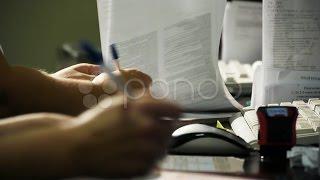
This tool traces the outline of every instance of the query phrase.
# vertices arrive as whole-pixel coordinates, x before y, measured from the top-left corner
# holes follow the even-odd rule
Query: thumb
[[[90,75],[97,75],[101,74],[101,69],[99,65],[98,65],[83,63],[84,64],[80,64],[76,65],[76,70],[79,72]]]
[[[97,65],[91,65],[89,68],[89,73],[92,75],[98,75],[102,73],[102,71],[101,66]]]

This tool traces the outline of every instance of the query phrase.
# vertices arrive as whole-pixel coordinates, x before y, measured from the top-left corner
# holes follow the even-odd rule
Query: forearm
[[[8,99],[8,106],[12,114],[20,114],[36,112],[55,112],[67,114],[72,115],[76,115],[87,109],[86,108],[83,103],[83,98],[86,94],[80,92],[79,87],[79,82],[83,86],[92,86],[91,82],[85,81],[74,80],[68,79],[57,79],[50,76],[37,70],[19,67],[14,67],[10,76],[6,82],[5,89],[6,94]],[[102,88],[98,87],[94,87],[91,93],[98,94],[102,94],[103,92]]]
[[[66,131],[66,129],[59,127],[62,125],[56,125],[54,126],[38,128],[31,131],[22,131],[18,133],[13,133],[9,135],[0,136],[0,179],[46,179],[53,178],[51,179],[70,177],[74,175],[74,166],[72,160],[72,155],[71,151],[74,144],[72,138],[69,137],[73,134]]]
[[[89,108],[93,107],[94,106],[89,106],[88,102],[85,97],[89,95],[91,95],[96,99],[91,99],[92,103],[92,105],[97,104],[99,99],[102,95],[106,95],[106,94],[103,89],[102,86],[93,84],[91,81],[83,80],[67,79],[61,78],[59,79],[55,79],[57,88],[52,93],[60,97],[58,97],[53,105],[60,108],[57,112],[60,112],[65,114],[74,115],[78,115],[83,112]]]
[[[21,133],[21,132],[24,133],[28,131],[32,131],[37,130],[43,128],[47,128],[58,125],[67,121],[69,121],[73,118],[71,116],[61,115],[62,114],[42,113],[39,113],[35,114],[31,114],[19,116],[3,119],[0,122],[0,137],[4,137],[3,136]]]

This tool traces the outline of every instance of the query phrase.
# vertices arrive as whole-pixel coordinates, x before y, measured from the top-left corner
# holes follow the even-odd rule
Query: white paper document
[[[290,160],[290,166],[293,167],[303,167],[306,169],[314,169],[319,168],[319,163],[320,165],[319,158],[319,148],[317,147],[301,147],[297,146],[299,147],[293,147],[292,150],[287,153],[288,160],[289,158]]]
[[[234,110],[241,107],[231,96],[226,90],[224,83],[221,78],[220,72],[218,66],[218,57],[219,43],[222,27],[222,23],[226,1],[224,0],[160,0],[97,0],[98,4],[100,30],[101,36],[103,54],[106,65],[111,65],[109,54],[109,45],[116,43],[121,58],[120,63],[123,68],[136,68],[150,75],[153,79],[152,95],[159,99],[164,98],[168,98],[182,105],[186,110],[197,111],[224,110]]]
[[[319,60],[320,54],[320,0],[309,0],[305,1],[297,0],[266,0],[264,3],[264,40],[264,62],[267,67],[279,68],[304,71],[320,71],[320,66]]]
[[[227,4],[225,17],[224,20],[222,50],[222,59],[227,61],[232,60],[238,60],[243,63],[252,63],[258,60],[262,59],[262,2],[236,1],[232,1]]]
[[[320,21],[320,0],[309,0],[305,1],[297,0],[265,0],[263,3],[263,81],[260,92],[263,97],[263,101],[255,105],[274,103],[279,103],[284,101],[305,100],[315,97],[320,97]]]

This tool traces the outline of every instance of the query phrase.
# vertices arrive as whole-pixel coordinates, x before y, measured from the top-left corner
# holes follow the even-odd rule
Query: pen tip
[[[111,50],[112,58],[115,59],[119,59],[118,50],[117,52],[116,44],[113,44],[110,46]]]

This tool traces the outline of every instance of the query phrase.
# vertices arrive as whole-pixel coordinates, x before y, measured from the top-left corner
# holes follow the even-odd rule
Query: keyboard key
[[[283,102],[279,104],[281,105],[279,106],[295,106],[290,102]]]
[[[297,134],[313,133],[314,131],[314,129],[306,119],[302,118],[298,118],[297,121],[296,128]]]
[[[221,74],[222,77],[226,84],[234,84],[236,83],[235,78],[235,72],[231,71],[226,62],[222,61],[219,61],[218,64]]]
[[[236,78],[247,78],[249,77],[247,73],[245,68],[241,65],[239,61],[230,61],[229,64],[229,68],[232,69],[233,72],[235,72]]]
[[[293,103],[293,105],[298,107],[299,106],[305,106],[308,104],[303,101],[293,101],[292,105]]]
[[[253,81],[254,73],[251,65],[249,64],[244,64],[243,67],[246,71],[246,73],[247,73],[249,78]]]
[[[255,72],[258,67],[261,66],[262,66],[263,62],[262,64],[262,61],[257,61],[255,62],[254,62],[252,66],[253,72]]]
[[[254,136],[258,139],[259,125],[255,125],[251,127],[252,132]]]
[[[310,123],[312,127],[315,131],[319,131],[320,127],[320,119],[317,115],[316,117],[312,117],[308,118],[308,122]]]
[[[320,106],[316,106],[314,112],[315,110],[315,112],[319,117],[320,115]]]
[[[318,98],[311,98],[308,100],[308,104],[309,104],[313,101],[316,101],[320,99]]]
[[[222,78],[224,81],[230,93],[233,95],[247,96],[251,95],[252,89],[253,76],[253,72],[252,68],[250,64],[242,64],[238,61],[234,60],[229,61],[229,63],[225,61],[219,61],[218,63]]]
[[[250,111],[245,112],[244,116],[250,128],[251,127],[255,125],[258,125],[259,124],[257,114],[256,116],[256,111],[254,110]]]
[[[230,62],[228,65],[227,63],[225,68],[226,69],[224,69],[227,76],[237,77],[237,69],[233,67],[233,66]]]
[[[318,117],[316,113],[312,110],[311,110],[309,106],[302,106],[298,107],[299,114],[300,114],[305,118],[307,119],[311,117]]]
[[[310,99],[308,102],[309,105],[312,110],[316,110],[315,109],[316,106],[320,106],[320,99],[318,98],[313,98],[315,99]]]
[[[295,101],[291,103],[289,102],[284,102],[280,103],[281,106],[296,106],[299,112],[299,115],[297,119],[296,127],[297,137],[313,137],[318,138],[315,136],[320,136],[316,134],[316,132],[320,132],[320,99],[318,98],[313,98],[315,99],[310,99],[307,104],[305,101]],[[253,134],[257,139],[258,137],[259,125],[258,117],[257,119],[256,111],[248,108],[242,112],[246,122],[250,128]],[[273,106],[278,104],[270,104],[267,106]]]

